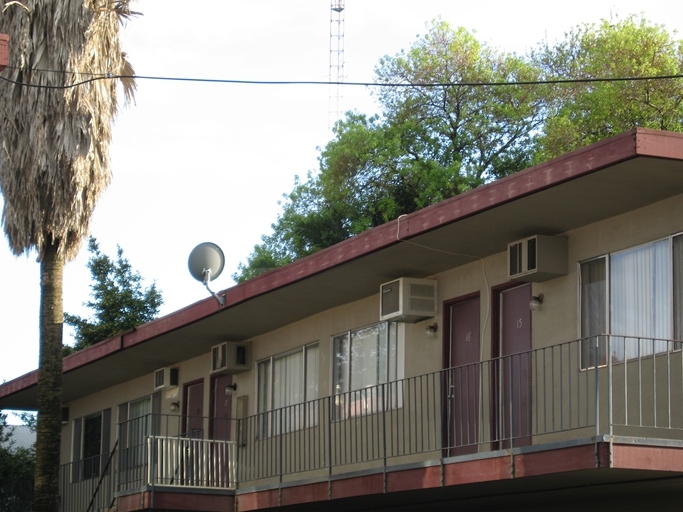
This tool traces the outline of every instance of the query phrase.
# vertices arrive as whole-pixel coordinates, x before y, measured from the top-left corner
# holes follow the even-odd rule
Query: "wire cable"
[[[399,82],[395,83],[373,82],[345,82],[323,81],[293,80],[262,80],[206,78],[139,75],[118,75],[110,73],[94,74],[52,70],[34,69],[30,71],[69,74],[90,76],[90,78],[72,84],[62,85],[49,85],[33,84],[14,80],[0,75],[0,79],[18,85],[28,87],[54,89],[66,89],[76,87],[100,80],[122,79],[206,83],[249,85],[283,86],[290,85],[330,86],[334,85],[356,87],[432,88],[525,86],[575,84],[580,83],[599,83],[658,80],[670,80],[683,78],[683,74],[659,75],[636,77],[618,77],[559,79],[505,82],[461,82],[413,83]],[[5,69],[22,69],[15,67],[9,66]]]

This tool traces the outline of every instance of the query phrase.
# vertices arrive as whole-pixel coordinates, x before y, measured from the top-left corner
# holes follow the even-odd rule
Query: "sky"
[[[94,212],[90,229],[104,253],[115,257],[117,244],[148,286],[155,281],[165,301],[159,313],[164,316],[209,296],[205,287],[189,275],[187,257],[197,244],[209,241],[221,246],[226,258],[225,272],[209,284],[214,292],[234,286],[231,276],[276,221],[282,196],[292,190],[295,178],[317,170],[319,152],[330,139],[330,88],[325,85],[251,85],[139,78],[135,102],[122,107],[114,125],[111,153],[113,180]],[[330,75],[330,0],[137,0],[132,7],[143,14],[128,21],[122,32],[122,45],[138,76],[153,77],[272,81],[327,81]],[[641,14],[683,38],[683,4],[662,0],[578,0],[567,2],[490,0],[475,2],[456,0],[344,0],[344,82],[372,82],[374,68],[380,58],[410,47],[429,21],[440,17],[454,27],[466,27],[481,41],[503,51],[523,53],[543,41],[559,41],[572,26]],[[11,380],[38,368],[39,265],[34,252],[16,258],[3,235],[0,248],[0,382]],[[90,299],[90,273],[86,266],[89,254],[85,243],[78,257],[66,265],[64,276],[64,311],[88,317],[84,303]],[[379,112],[369,88],[349,85],[340,87],[340,108],[371,114]],[[65,342],[72,343],[72,331],[65,327]]]

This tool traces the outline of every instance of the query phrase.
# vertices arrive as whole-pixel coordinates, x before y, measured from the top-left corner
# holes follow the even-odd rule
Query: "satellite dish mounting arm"
[[[211,279],[211,268],[202,270],[203,282],[206,288],[217,301],[218,301],[221,306],[225,306],[225,296],[220,296],[209,288],[209,283]]]
[[[209,282],[219,276],[224,268],[225,260],[223,252],[216,244],[209,242],[205,242],[200,244],[191,251],[188,261],[188,268],[192,277],[204,284],[206,288],[219,303],[221,307],[225,307],[225,296],[220,296],[213,292],[209,287]]]

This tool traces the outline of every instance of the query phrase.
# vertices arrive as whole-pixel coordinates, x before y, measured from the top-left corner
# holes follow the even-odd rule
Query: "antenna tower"
[[[330,87],[328,128],[331,130],[333,126],[340,117],[340,85],[344,79],[344,18],[345,0],[331,0],[330,23],[330,43],[329,76]]]

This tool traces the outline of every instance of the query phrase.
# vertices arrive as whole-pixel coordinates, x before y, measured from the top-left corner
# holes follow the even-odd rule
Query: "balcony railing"
[[[220,490],[275,485],[287,480],[327,477],[346,473],[435,460],[456,460],[495,451],[570,442],[596,442],[602,435],[640,437],[683,442],[683,363],[680,342],[612,336],[597,336],[391,382],[299,404],[232,421],[171,415],[148,415],[119,424],[118,452],[114,469],[117,493],[129,493],[141,488],[164,486]]]
[[[156,460],[154,464],[148,464],[148,484],[156,486],[165,486],[234,489],[236,485],[235,477],[236,455],[235,443],[228,441],[158,436],[148,436],[147,441],[147,452],[152,456],[149,460]]]
[[[215,439],[218,433],[227,438],[236,428],[236,421],[214,418],[151,414],[119,423],[119,439],[120,445],[118,461],[119,473],[119,490],[126,491],[141,488],[158,486],[209,489],[234,489],[236,485],[236,441]]]
[[[239,422],[238,482],[256,485],[267,479],[283,480],[344,473],[361,469],[484,453],[503,449],[598,438],[602,435],[640,436],[683,440],[683,367],[679,342],[618,336],[599,336],[538,349],[370,387],[283,408],[244,419]],[[589,361],[602,361],[596,369]]]

